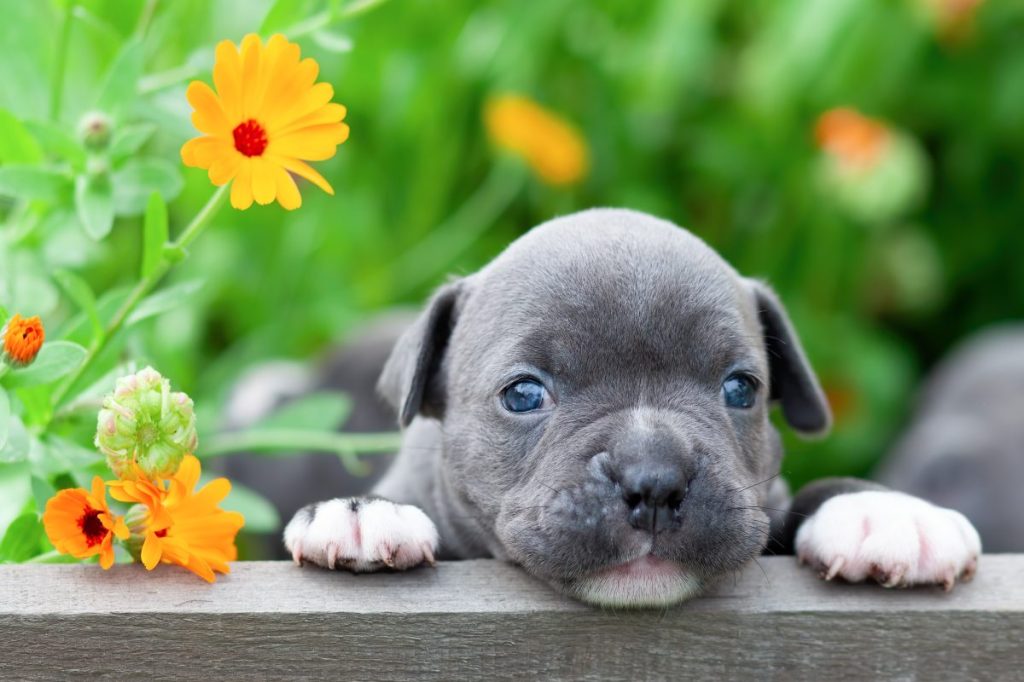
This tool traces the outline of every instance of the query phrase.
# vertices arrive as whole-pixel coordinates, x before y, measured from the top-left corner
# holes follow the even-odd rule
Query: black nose
[[[629,509],[628,514],[629,523],[635,528],[656,533],[660,530],[665,530],[679,526],[681,507],[687,492],[687,483],[683,472],[665,467],[648,467],[640,465],[625,470],[620,482],[624,499]]]

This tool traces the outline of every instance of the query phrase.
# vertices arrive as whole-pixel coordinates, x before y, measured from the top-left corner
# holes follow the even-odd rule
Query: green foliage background
[[[164,285],[181,287],[114,342],[89,379],[99,381],[126,361],[153,365],[196,400],[204,433],[216,430],[226,391],[244,368],[270,357],[314,358],[377,310],[396,304],[417,304],[450,272],[469,272],[486,262],[518,234],[553,215],[597,205],[627,206],[664,216],[698,233],[744,273],[769,279],[784,300],[838,411],[837,429],[828,439],[808,444],[790,439],[785,472],[795,484],[824,474],[868,472],[907,417],[917,379],[957,340],[988,324],[1020,316],[1024,305],[1024,3],[983,1],[970,30],[955,36],[938,29],[924,9],[930,0],[622,0],[315,2],[82,0],[0,0],[0,307],[43,318],[50,338],[87,342],[90,322],[82,307],[95,292],[101,322],[111,315],[111,297],[137,281],[147,198],[155,190],[167,202],[172,236],[192,218],[213,192],[204,172],[181,167],[178,149],[194,133],[183,91],[190,77],[208,80],[216,42],[282,30],[314,57],[348,111],[351,137],[320,170],[337,189],[334,198],[303,185],[303,208],[290,214],[275,205],[238,212],[225,207]],[[0,449],[0,530],[22,511],[26,527],[54,488],[75,483],[103,467],[87,454],[93,412],[53,425],[49,414],[32,421],[33,402],[45,403],[53,391],[42,385],[12,391],[13,410],[26,418],[26,443],[39,441],[41,455]],[[485,98],[501,91],[524,93],[578,125],[591,147],[592,172],[572,189],[547,187],[492,150],[480,119]],[[812,134],[819,114],[835,106],[849,106],[886,121],[924,158],[923,166],[898,166],[893,179],[850,199],[823,180],[822,157]],[[82,115],[98,108],[113,117],[118,148],[98,170],[76,140]],[[907,182],[926,188],[887,212],[871,208],[894,187]],[[33,555],[24,549],[0,550],[0,560]]]

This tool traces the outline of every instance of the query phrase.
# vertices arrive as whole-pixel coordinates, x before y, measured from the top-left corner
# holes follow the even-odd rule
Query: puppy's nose
[[[678,526],[680,508],[687,492],[687,483],[681,471],[662,467],[646,467],[642,465],[625,470],[621,479],[622,495],[628,507],[628,521],[635,528],[648,531],[652,533]]]

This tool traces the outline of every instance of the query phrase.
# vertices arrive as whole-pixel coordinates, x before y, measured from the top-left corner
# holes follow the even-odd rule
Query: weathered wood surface
[[[669,610],[640,612],[604,611],[568,601],[514,567],[494,561],[449,563],[404,574],[352,575],[271,562],[239,563],[213,586],[171,566],[147,574],[140,566],[117,566],[106,573],[95,566],[0,566],[0,680],[68,679],[72,674],[114,679],[149,678],[261,679],[304,678],[355,680],[398,679],[700,679],[859,680],[1024,679],[1024,555],[984,556],[977,579],[948,594],[936,589],[893,591],[867,585],[825,584],[790,558],[765,558],[722,584],[704,597]]]

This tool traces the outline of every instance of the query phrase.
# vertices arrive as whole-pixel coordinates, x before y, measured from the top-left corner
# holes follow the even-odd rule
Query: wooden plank
[[[673,609],[641,612],[599,610],[564,599],[511,565],[490,561],[457,562],[403,574],[350,575],[274,562],[236,563],[232,573],[210,586],[180,569],[165,566],[150,574],[138,566],[117,566],[107,573],[94,566],[0,565],[0,680],[65,678],[72,673],[120,679],[141,675],[154,679],[185,678],[264,679],[281,677],[363,679],[685,679],[1024,679],[1024,555],[985,556],[976,580],[947,594],[938,589],[886,590],[870,585],[825,584],[787,557],[765,558],[724,581],[705,596]]]

